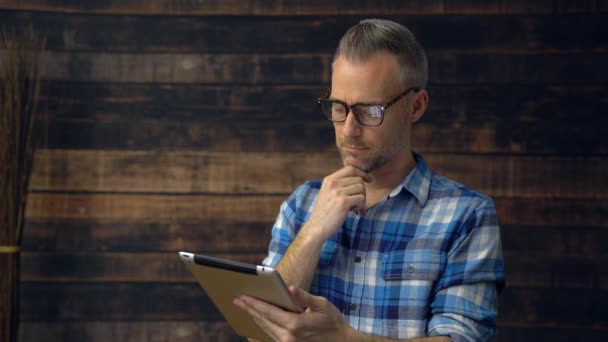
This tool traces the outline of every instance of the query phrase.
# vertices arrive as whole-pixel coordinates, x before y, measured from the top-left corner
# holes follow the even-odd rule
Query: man
[[[278,341],[379,341],[410,338],[416,341],[484,341],[494,333],[498,294],[504,284],[504,271],[498,223],[494,204],[490,198],[467,187],[431,172],[423,158],[411,148],[411,127],[425,112],[429,98],[425,89],[427,80],[427,64],[424,51],[409,30],[394,22],[382,20],[364,20],[350,29],[341,40],[333,61],[331,93],[318,101],[324,113],[334,123],[336,143],[345,166],[321,180],[304,183],[284,202],[274,227],[265,265],[277,268],[296,298],[307,311],[301,314],[287,312],[267,303],[245,296],[234,299],[235,305],[248,312],[267,333]]]

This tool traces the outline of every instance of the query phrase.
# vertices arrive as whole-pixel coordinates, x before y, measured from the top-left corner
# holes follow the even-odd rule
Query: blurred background
[[[608,1],[539,0],[535,1],[352,1],[90,0],[0,0],[0,26],[19,30],[29,25],[48,38],[36,136],[41,146],[36,152],[21,259],[21,341],[238,341],[176,255],[179,249],[256,263],[265,255],[271,227],[283,199],[304,180],[323,177],[341,164],[333,144],[333,129],[316,107],[316,98],[329,86],[331,58],[337,42],[346,29],[368,16],[392,19],[409,27],[429,53],[430,109],[415,127],[413,143],[435,170],[493,196],[500,216],[508,284],[500,299],[499,333],[495,341],[552,341],[605,340],[608,334],[608,141],[606,137],[608,93]]]

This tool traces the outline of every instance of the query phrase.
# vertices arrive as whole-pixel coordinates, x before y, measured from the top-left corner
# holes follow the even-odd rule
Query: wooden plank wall
[[[608,1],[478,1],[474,0],[414,1],[267,1],[99,0],[83,1],[34,0],[0,1],[0,23],[5,27],[33,26],[48,36],[47,68],[37,132],[41,140],[32,181],[22,255],[21,341],[230,341],[237,340],[177,258],[176,251],[184,249],[253,262],[262,259],[279,204],[292,189],[306,179],[321,177],[340,165],[334,150],[332,129],[315,107],[314,100],[329,83],[330,60],[337,40],[348,27],[365,17],[385,17],[404,23],[414,31],[429,52],[431,109],[415,128],[414,145],[423,152],[434,169],[494,196],[500,214],[509,285],[501,297],[498,341],[551,341],[602,340],[608,336],[608,140],[605,136],[608,81]]]

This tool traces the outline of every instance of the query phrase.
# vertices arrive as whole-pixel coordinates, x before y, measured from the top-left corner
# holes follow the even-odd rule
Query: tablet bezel
[[[271,339],[253,320],[249,315],[238,308],[233,304],[233,300],[240,295],[248,295],[280,307],[286,311],[299,312],[303,311],[276,270],[265,266],[250,264],[203,255],[180,251],[179,256],[190,270],[216,307],[238,335],[265,341]]]

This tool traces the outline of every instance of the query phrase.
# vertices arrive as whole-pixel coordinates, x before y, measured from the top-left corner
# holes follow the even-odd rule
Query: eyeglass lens
[[[383,110],[381,106],[375,105],[363,105],[356,105],[350,108],[358,121],[362,124],[367,125],[377,125],[382,121],[383,115]],[[326,115],[332,121],[340,122],[345,121],[348,111],[344,104],[334,101],[323,101],[323,109]]]

